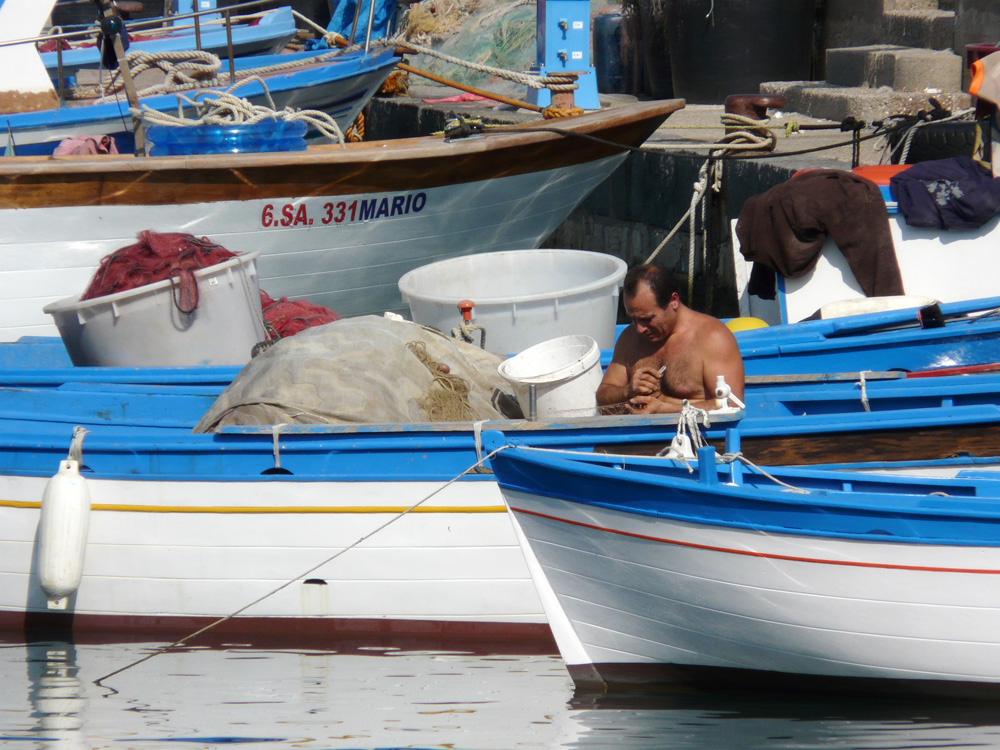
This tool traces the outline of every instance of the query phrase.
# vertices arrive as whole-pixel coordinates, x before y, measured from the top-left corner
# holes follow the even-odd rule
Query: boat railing
[[[233,12],[246,11],[273,4],[274,0],[250,0],[225,7],[134,21],[129,21],[128,28],[133,31],[137,30],[164,27],[169,23],[171,32],[193,28],[194,32],[196,49],[201,50],[201,34],[204,16],[210,15],[217,16],[221,14],[226,31],[228,64],[231,80],[235,77],[235,61],[232,32]],[[0,47],[34,44],[36,48],[41,44],[55,40],[64,40],[83,39],[100,35],[102,30],[96,20],[95,8],[95,25],[83,30],[43,34],[35,37],[0,42]],[[65,78],[61,43],[57,44],[55,49],[57,64],[56,82],[60,101],[64,99]],[[192,19],[193,23],[187,26],[179,26],[173,25],[176,20]]]

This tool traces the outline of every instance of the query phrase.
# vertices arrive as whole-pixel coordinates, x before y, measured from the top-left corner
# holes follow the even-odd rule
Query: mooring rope
[[[103,687],[102,682],[170,650],[183,645],[194,638],[236,617],[245,611],[300,580],[374,536],[447,488],[467,474],[474,471],[494,456],[509,447],[505,445],[494,450],[430,493],[373,530],[357,539],[356,541],[251,602],[231,613],[180,639],[95,680],[94,684]]]
[[[533,75],[472,62],[436,51],[430,48],[408,41],[403,34],[399,34],[387,40],[387,43],[415,54],[424,54],[452,64],[508,80],[535,89],[541,89],[546,88],[554,92],[563,92],[572,91],[578,88],[578,84],[574,82],[574,77],[555,74],[544,76]]]
[[[892,149],[887,132],[883,144],[879,147],[882,153],[878,162],[884,163],[887,159],[891,160],[893,153],[901,149],[898,164],[905,164],[916,132],[921,128],[928,125],[966,119],[975,113],[975,107],[961,110],[941,119],[929,120],[922,120],[907,126],[907,131],[904,138]]]

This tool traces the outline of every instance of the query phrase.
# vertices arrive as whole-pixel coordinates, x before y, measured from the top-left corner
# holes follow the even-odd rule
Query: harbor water
[[[730,750],[740,748],[967,748],[1000,746],[1000,705],[985,703],[796,694],[718,693],[678,688],[665,692],[628,695],[577,695],[558,656],[544,653],[478,653],[450,650],[356,647],[312,649],[217,645],[158,652],[164,643],[76,643],[42,640],[0,642],[0,747],[61,749],[136,748],[344,748],[577,748]]]

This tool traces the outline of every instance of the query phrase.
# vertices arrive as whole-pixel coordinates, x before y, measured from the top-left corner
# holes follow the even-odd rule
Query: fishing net
[[[411,5],[404,21],[406,37],[413,42],[470,62],[526,73],[536,61],[535,29],[536,23],[536,5],[534,0],[518,0],[503,2],[496,0],[422,0]],[[523,85],[495,77],[487,73],[459,66],[425,55],[414,55],[410,59],[414,66],[465,84],[508,95],[525,93]]]
[[[277,300],[272,299],[266,292],[261,291],[261,304],[266,327],[275,337],[282,338],[296,334],[307,328],[325,324],[339,320],[339,316],[328,308],[305,300],[290,300],[286,297],[282,297]]]
[[[198,307],[198,286],[194,272],[234,258],[236,254],[204,237],[199,238],[186,233],[160,233],[146,229],[138,234],[136,243],[119,249],[104,258],[80,300],[87,300],[134,289],[170,278],[179,278],[173,289],[174,303],[180,312],[190,313]],[[321,325],[340,319],[333,310],[305,300],[289,300],[286,296],[275,300],[261,290],[261,305],[263,316],[270,338],[282,338],[294,335],[307,328]]]
[[[233,425],[417,422],[498,419],[518,415],[506,405],[516,403],[507,384],[496,370],[503,358],[414,323],[365,315],[306,330],[291,338],[279,340],[248,363],[196,426],[194,432],[209,432]]]
[[[536,43],[537,9],[536,0],[419,0],[408,7],[400,26],[408,40],[439,52],[471,62],[526,74],[536,64],[538,55]],[[523,97],[526,93],[524,85],[424,55],[414,55],[409,59],[414,66],[464,84],[511,96]],[[592,0],[589,5],[591,19],[596,15],[618,11],[620,7],[617,0]]]
[[[197,284],[194,272],[234,258],[236,254],[204,237],[199,238],[186,233],[160,233],[145,229],[137,235],[137,243],[122,248],[103,258],[97,271],[81,300],[87,300],[133,289],[177,276],[179,282],[174,288],[174,301],[180,311],[188,313],[196,309],[198,301]]]

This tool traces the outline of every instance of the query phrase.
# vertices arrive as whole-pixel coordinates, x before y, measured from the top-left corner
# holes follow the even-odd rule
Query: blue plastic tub
[[[252,124],[175,126],[158,125],[149,127],[145,134],[151,143],[150,156],[158,156],[198,154],[243,153],[289,151],[306,150],[305,136],[307,127],[305,122],[271,119]]]

